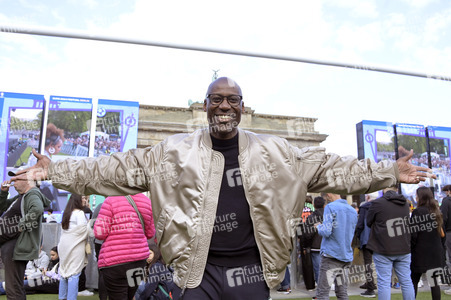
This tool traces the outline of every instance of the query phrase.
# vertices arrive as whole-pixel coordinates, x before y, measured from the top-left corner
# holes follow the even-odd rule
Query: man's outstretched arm
[[[18,172],[11,180],[15,181],[20,180],[52,180],[52,183],[55,187],[79,194],[96,194],[109,196],[137,194],[149,190],[149,175],[153,172],[152,168],[157,165],[161,158],[161,146],[156,146],[151,149],[133,149],[123,153],[117,153],[110,156],[102,156],[95,158],[85,158],[80,160],[76,160],[69,158],[55,162],[51,162],[49,158],[33,151],[33,155],[37,156],[37,163],[33,166],[29,168]]]

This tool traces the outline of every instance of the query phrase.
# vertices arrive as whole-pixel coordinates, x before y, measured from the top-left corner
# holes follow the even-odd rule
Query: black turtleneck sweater
[[[219,197],[217,210],[208,259],[209,263],[221,266],[232,267],[242,266],[255,263],[260,262],[259,254],[253,231],[253,224],[250,216],[249,205],[245,196],[240,173],[238,158],[239,153],[238,146],[238,134],[231,139],[225,140],[221,140],[211,137],[213,145],[213,149],[222,153],[225,159],[225,165]]]

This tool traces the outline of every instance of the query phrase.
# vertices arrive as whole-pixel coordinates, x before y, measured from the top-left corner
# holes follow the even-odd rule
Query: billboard
[[[137,147],[137,133],[139,106],[138,102],[117,101],[104,99],[99,99],[98,103],[95,136],[94,157],[102,155],[109,155],[116,152],[120,152]]]
[[[51,96],[47,99],[41,95],[0,92],[0,115],[1,121],[0,144],[0,153],[4,158],[0,168],[0,175],[2,180],[9,180],[8,171],[16,171],[21,167],[30,167],[36,163],[36,159],[31,153],[33,148],[53,161],[69,157],[77,159],[102,155],[108,155],[136,148],[137,144],[139,103],[135,102],[65,96]],[[41,190],[52,202],[51,207],[56,211],[64,210],[68,197],[68,192],[53,187],[50,181],[43,181],[40,186]],[[104,197],[99,195],[91,195],[93,202],[101,203]],[[17,192],[13,188],[9,190],[10,196],[14,196]],[[95,136],[93,146],[91,136]],[[96,114],[92,113],[96,108]]]
[[[385,159],[394,161],[399,157],[398,148],[401,146],[408,150],[413,149],[414,153],[411,163],[415,165],[431,168],[437,176],[437,180],[430,179],[419,184],[401,184],[401,193],[416,206],[415,191],[420,186],[425,186],[433,188],[436,198],[440,204],[444,195],[441,190],[444,185],[451,184],[450,161],[450,155],[449,151],[451,134],[451,128],[431,126],[426,127],[418,124],[393,124],[389,122],[364,120],[356,125],[357,133],[358,155],[358,159],[370,158],[377,162]]]
[[[0,92],[0,103],[1,107],[0,114],[1,121],[0,142],[0,157],[3,157],[0,169],[0,175],[3,180],[6,180],[8,171],[13,171],[18,169],[19,167],[26,166],[31,153],[32,148],[39,148],[40,136],[42,129],[42,124],[45,101],[43,95],[26,94],[14,93]]]

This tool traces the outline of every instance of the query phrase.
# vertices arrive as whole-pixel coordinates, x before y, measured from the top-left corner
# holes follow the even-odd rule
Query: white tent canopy
[[[440,155],[434,152],[429,153],[431,154],[431,157],[436,158],[440,158]],[[421,154],[421,157],[427,156],[427,152],[425,152]]]
[[[95,136],[101,136],[105,138],[109,138],[109,134],[108,134],[104,132],[96,131],[95,134]],[[80,133],[80,136],[89,135],[90,135],[90,131],[88,131]]]

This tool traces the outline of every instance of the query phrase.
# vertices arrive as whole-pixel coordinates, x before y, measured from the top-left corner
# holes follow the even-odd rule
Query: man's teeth
[[[228,121],[232,119],[230,116],[218,116],[218,120],[221,121]]]

